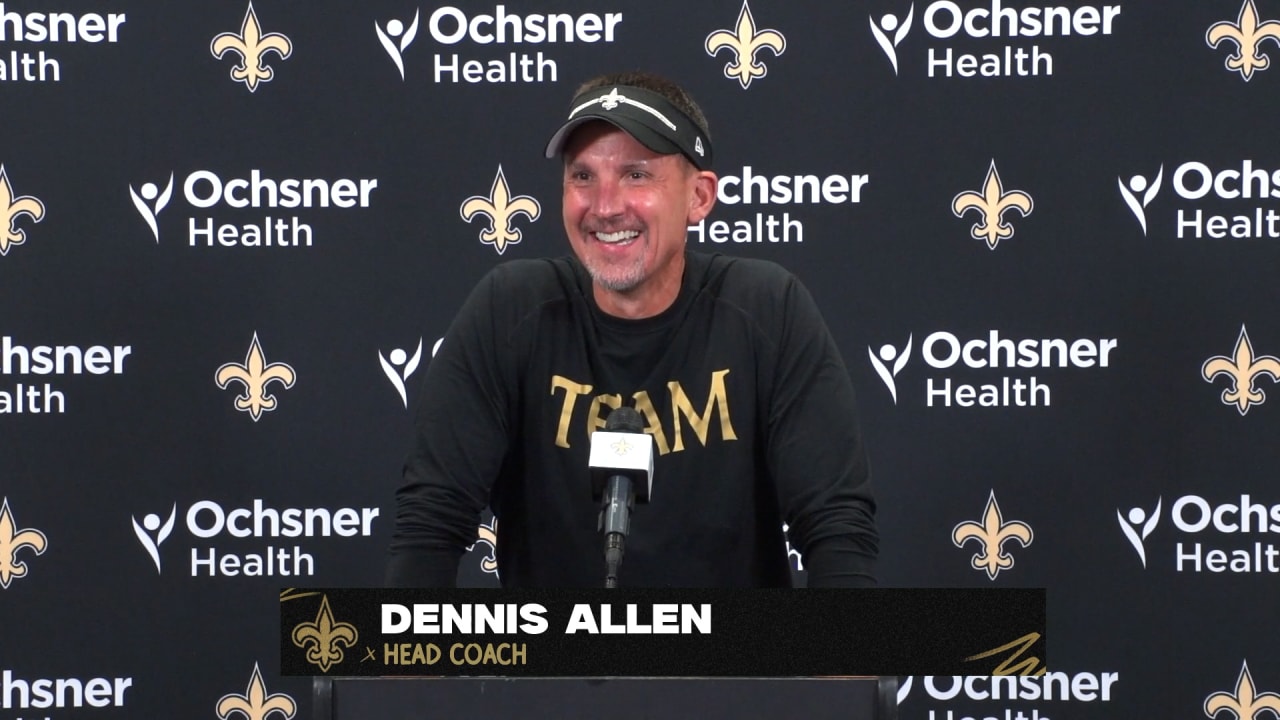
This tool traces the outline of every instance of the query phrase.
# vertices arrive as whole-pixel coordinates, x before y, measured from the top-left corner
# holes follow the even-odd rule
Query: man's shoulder
[[[799,283],[796,276],[778,263],[763,259],[736,257],[716,254],[712,255],[699,255],[697,262],[705,267],[703,287],[721,299],[732,302],[753,304],[777,300],[777,293],[783,293]]]
[[[578,291],[578,279],[574,261],[567,257],[554,258],[518,259],[504,262],[491,268],[482,280],[480,285],[486,285],[496,292],[516,295],[527,300],[551,300],[568,297]]]

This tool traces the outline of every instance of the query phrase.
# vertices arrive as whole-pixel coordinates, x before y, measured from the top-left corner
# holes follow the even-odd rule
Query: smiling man
[[[847,370],[812,298],[795,277],[773,263],[697,253],[685,248],[686,227],[704,220],[715,204],[717,184],[706,118],[681,87],[648,73],[626,73],[595,78],[578,89],[567,119],[547,144],[546,156],[563,162],[563,223],[573,257],[502,263],[481,281],[460,312],[425,376],[414,449],[405,464],[387,576],[393,586],[453,586],[460,556],[475,540],[481,511],[488,504],[499,519],[496,553],[501,581],[507,587],[598,587],[605,567],[588,472],[589,438],[613,408],[631,406],[642,416],[657,451],[651,503],[635,507],[621,586],[782,587],[792,583],[783,524],[804,558],[810,586],[872,586],[878,543],[870,483]]]

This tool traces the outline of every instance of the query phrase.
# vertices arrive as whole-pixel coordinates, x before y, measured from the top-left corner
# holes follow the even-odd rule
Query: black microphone
[[[644,424],[640,414],[630,407],[620,407],[610,412],[603,430],[592,433],[590,456],[593,499],[602,502],[597,528],[604,533],[604,553],[606,564],[606,588],[617,587],[618,575],[630,526],[630,514],[636,501],[648,502],[651,487],[653,464],[652,437],[643,433]]]

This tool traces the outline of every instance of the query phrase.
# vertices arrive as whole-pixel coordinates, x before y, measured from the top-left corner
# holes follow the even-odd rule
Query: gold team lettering
[[[686,422],[702,445],[707,445],[712,419],[718,419],[721,436],[725,442],[739,439],[732,425],[725,381],[730,369],[711,372],[710,388],[701,412],[697,410],[679,380],[667,382],[673,443],[669,441],[660,415],[647,391],[642,390],[633,394],[634,407],[646,421],[645,432],[653,436],[659,455],[683,451],[685,447],[684,428]],[[591,395],[594,386],[577,382],[559,375],[552,375],[549,393],[554,396],[562,392],[563,400],[555,441],[557,447],[570,448],[569,433],[579,398]],[[585,436],[604,426],[608,409],[616,409],[623,404],[619,394],[599,394],[592,397],[587,410]]]
[[[383,659],[385,665],[433,665],[445,660],[456,666],[496,665],[500,666],[521,665],[527,664],[527,648],[525,643],[452,643],[446,652],[437,643],[384,643]]]

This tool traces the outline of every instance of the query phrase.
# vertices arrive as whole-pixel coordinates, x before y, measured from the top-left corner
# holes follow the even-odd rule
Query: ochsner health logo
[[[97,12],[78,13],[57,11],[75,3],[42,3],[30,12],[25,12],[27,3],[11,3],[9,8],[0,2],[0,82],[62,82],[62,68],[58,46],[77,45],[115,44],[120,41],[121,28],[126,22],[126,14],[110,12],[104,14]],[[49,50],[28,50],[34,44]],[[74,53],[83,59],[84,54]]]
[[[936,0],[924,6],[919,23],[913,23],[917,8],[915,3],[885,3],[889,12],[869,15],[870,31],[898,76],[902,66],[920,66],[910,60],[922,57],[928,77],[951,78],[995,77],[1014,78],[1049,76],[1055,73],[1055,52],[1069,44],[1080,45],[1094,40],[1090,36],[1113,34],[1121,5],[1043,5],[1026,6],[1005,0],[962,4],[951,0]],[[907,40],[914,27],[921,27],[928,40]],[[907,55],[902,51],[913,47],[916,55]]]
[[[878,375],[890,391],[895,405],[897,404],[897,390],[895,379],[910,358],[912,341],[913,337],[909,335],[904,349],[900,352],[892,344],[885,344],[881,346],[878,355],[868,345],[868,354],[871,362]],[[885,364],[893,362],[891,371]]]
[[[173,173],[170,173],[169,179],[162,192],[155,183],[146,182],[141,185],[140,191],[135,191],[132,185],[129,186],[129,192],[135,207],[152,232],[157,243],[159,243],[158,215],[168,204],[171,197],[173,185]]]
[[[276,177],[256,168],[237,176],[208,169],[193,170],[182,179],[180,197],[187,207],[186,240],[189,247],[222,248],[309,248],[324,231],[316,232],[312,225],[316,218],[344,210],[362,210],[371,207],[371,195],[378,186],[378,178],[356,178]],[[149,179],[136,188],[130,183],[129,192],[133,205],[159,244],[161,237],[161,214],[169,204],[174,192],[175,174],[171,172],[163,187]]]
[[[1280,547],[1267,539],[1280,532],[1280,502],[1257,502],[1249,492],[1233,495],[1216,489],[1212,494],[1188,494],[1175,498],[1168,507],[1168,523],[1179,536],[1172,549],[1174,571],[1180,573],[1280,574]],[[1117,512],[1120,528],[1145,568],[1152,566],[1168,568],[1167,563],[1156,559],[1168,552],[1168,545],[1153,545],[1149,539],[1161,523],[1162,498],[1158,498],[1150,507],[1139,505],[1125,513]]]
[[[882,16],[878,23],[874,17],[869,18],[870,27],[874,37],[891,62],[895,75],[899,74],[898,58],[896,49],[910,31],[915,7],[913,3],[908,10],[904,19],[900,21],[893,13],[887,13]],[[888,36],[892,32],[892,39]]]
[[[379,349],[378,354],[380,365],[385,375],[398,393],[406,409],[408,408],[408,398],[407,383],[409,378],[418,369],[421,359],[424,339],[420,338],[415,351],[410,356],[406,349],[395,348],[385,355]],[[435,342],[431,352],[432,358],[436,355],[443,341],[442,337]]]
[[[1137,553],[1145,569],[1147,563],[1145,542],[1159,523],[1161,508],[1161,499],[1157,499],[1154,509],[1149,512],[1141,507],[1131,508],[1125,515],[1117,508],[1117,519],[1124,534]]]
[[[906,720],[973,720],[978,717],[987,720],[1043,720],[1072,716],[1069,710],[1071,706],[1112,702],[1119,679],[1119,672],[1047,672],[1038,658],[1024,658],[1020,664],[1027,667],[1016,674],[955,676],[908,676],[900,683],[897,698],[899,709],[898,715]],[[1016,659],[1018,648],[1011,644],[1004,649]]]
[[[378,507],[276,507],[261,499],[254,499],[250,505],[229,505],[210,498],[193,502],[181,515],[177,503],[172,503],[167,519],[156,513],[147,513],[140,524],[136,514],[131,516],[133,532],[160,575],[165,573],[162,546],[171,537],[180,516],[187,540],[178,544],[188,546],[190,577],[285,577],[314,576],[316,566],[315,544],[328,539],[355,539],[372,537],[373,523],[381,515]]]
[[[1094,338],[1009,337],[997,329],[984,335],[970,336],[944,331],[930,332],[920,344],[918,356],[933,372],[923,380],[924,404],[928,407],[1039,407],[1052,405],[1051,387],[1034,371],[1058,368],[1108,368],[1118,343],[1116,338]],[[881,345],[878,355],[868,346],[869,360],[896,404],[921,396],[910,389],[921,381],[911,379],[912,341],[915,333],[910,333],[901,352],[892,344]]]
[[[1163,175],[1163,165],[1161,165],[1152,181],[1141,175],[1133,175],[1127,182],[1120,178],[1116,178],[1120,192],[1125,202],[1138,220],[1142,228],[1144,236],[1148,233],[1147,225],[1146,210],[1160,189]]]
[[[158,573],[162,573],[162,569],[159,548],[170,535],[174,526],[176,515],[176,502],[171,509],[167,519],[162,521],[159,515],[152,513],[147,513],[140,525],[135,516],[131,518],[136,536],[152,559]]]
[[[728,213],[728,219],[714,221],[705,218],[697,224],[686,227],[691,243],[694,236],[698,243],[724,244],[783,243],[802,243],[804,239],[804,210],[813,205],[857,205],[863,202],[863,192],[869,182],[869,173],[789,173],[767,174],[756,171],[752,165],[744,165],[739,172],[728,168],[720,173],[717,191],[717,212]]]
[[[539,12],[535,2],[519,3],[521,13],[508,12],[506,5],[498,4],[491,13],[469,13],[456,6],[437,7],[426,19],[426,31],[436,45],[463,52],[435,53],[433,64],[434,83],[530,83],[557,82],[559,73],[553,45],[576,44],[615,43],[623,16],[622,12],[586,12],[577,14],[554,12]],[[599,4],[579,1],[575,4],[599,9]],[[482,56],[472,55],[472,47],[482,52]],[[527,51],[531,46],[536,52]]]
[[[405,69],[403,57],[404,52],[416,37],[419,23],[419,12],[415,11],[412,22],[406,27],[403,21],[396,19],[387,20],[385,31],[375,20],[375,31],[380,43],[397,68],[403,81],[405,77]]]
[[[1175,207],[1162,210],[1160,215],[1173,218],[1176,238],[1247,239],[1280,239],[1280,216],[1276,201],[1280,199],[1280,168],[1270,168],[1265,163],[1246,158],[1238,161],[1213,161],[1193,160],[1180,163],[1172,171],[1170,181]],[[1165,164],[1161,164],[1153,176],[1134,174],[1126,181],[1121,174],[1117,179],[1121,197],[1137,220],[1145,235],[1158,234],[1167,224],[1154,222],[1158,217],[1149,212],[1149,207],[1161,191]],[[1169,201],[1163,201],[1158,205],[1167,206]]]

